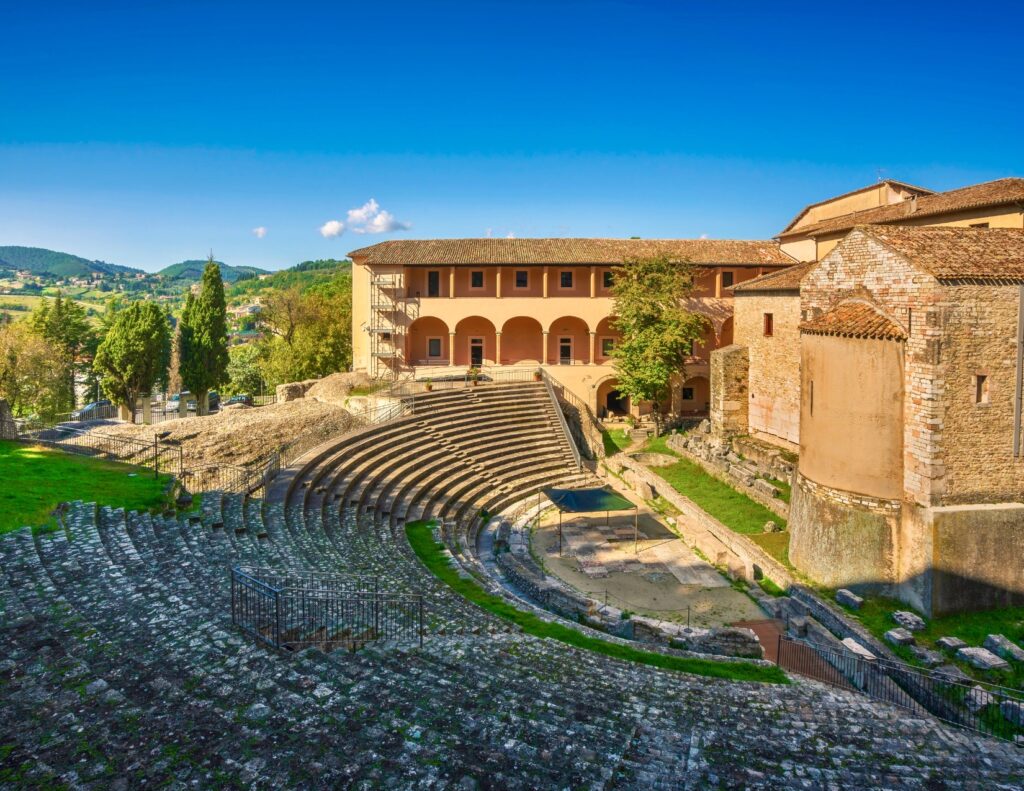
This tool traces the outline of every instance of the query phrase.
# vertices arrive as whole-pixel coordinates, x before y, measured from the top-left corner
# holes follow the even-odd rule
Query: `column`
[[[543,290],[543,298],[548,298],[548,280],[549,268],[546,264],[543,268],[542,282]]]
[[[590,348],[589,365],[596,365],[596,341],[597,335],[596,331],[591,331],[589,334],[589,344]],[[592,276],[592,284],[593,282],[593,274]]]
[[[152,398],[151,394],[144,394],[142,397],[142,419],[144,424],[152,424]]]
[[[455,267],[451,265],[449,273],[449,298],[455,298]]]
[[[495,336],[495,359],[494,361],[495,365],[501,365],[501,344],[502,334],[500,331],[496,331]]]
[[[496,270],[496,298],[502,298],[502,267],[497,265]]]
[[[449,334],[448,360],[450,366],[455,365],[455,339],[456,335],[454,331],[450,331]]]
[[[549,331],[545,330],[542,333],[543,339],[542,360],[542,364],[548,364],[548,349]],[[546,266],[545,268],[545,274],[546,272]],[[546,277],[545,279],[545,285],[546,283]]]
[[[715,297],[717,298],[721,297],[722,270],[716,268],[715,273]]]
[[[590,270],[590,298],[596,298],[596,267],[591,265]]]

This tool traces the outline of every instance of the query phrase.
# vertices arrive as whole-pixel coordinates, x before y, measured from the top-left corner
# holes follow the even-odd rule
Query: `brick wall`
[[[779,438],[795,444],[799,442],[800,398],[800,349],[799,345],[800,297],[798,291],[786,292],[737,292],[734,304],[734,338],[737,345],[746,346],[749,351],[749,396],[748,419],[750,432]],[[772,314],[773,335],[764,336],[764,314]]]

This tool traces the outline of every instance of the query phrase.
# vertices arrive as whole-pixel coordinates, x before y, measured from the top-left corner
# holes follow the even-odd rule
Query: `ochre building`
[[[612,268],[627,259],[663,255],[702,267],[690,307],[708,317],[708,330],[686,365],[686,378],[673,388],[671,410],[678,414],[706,414],[710,398],[708,358],[712,350],[732,343],[732,286],[794,263],[773,241],[560,239],[453,239],[388,241],[350,252],[353,263],[353,367],[378,376],[406,373],[418,378],[462,374],[471,366],[483,370],[522,367],[551,369],[556,379],[599,414],[642,410],[619,394],[610,354],[619,336],[613,325]]]

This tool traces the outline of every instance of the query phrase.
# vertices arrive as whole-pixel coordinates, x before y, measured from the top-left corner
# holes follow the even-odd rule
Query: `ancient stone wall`
[[[800,402],[800,336],[798,326],[800,322],[800,297],[798,291],[788,292],[737,292],[734,302],[735,343],[749,349],[749,374],[748,417],[750,433],[767,435],[795,444],[799,444]],[[772,314],[772,334],[765,336],[765,314]]]
[[[747,348],[733,344],[711,352],[711,400],[710,415],[713,434],[720,437],[728,437],[738,434],[748,434],[748,400],[749,352]]]

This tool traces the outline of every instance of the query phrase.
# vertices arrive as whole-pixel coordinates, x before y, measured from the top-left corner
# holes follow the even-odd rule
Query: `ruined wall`
[[[711,352],[711,398],[710,415],[712,430],[715,435],[724,437],[748,433],[748,396],[749,350],[745,347],[733,344]]]
[[[800,338],[798,326],[800,322],[800,297],[798,292],[741,292],[736,293],[734,319],[735,343],[749,348],[749,396],[748,417],[750,433],[767,435],[795,444],[799,442],[800,418]],[[766,313],[772,314],[773,335],[764,335],[764,317]]]

